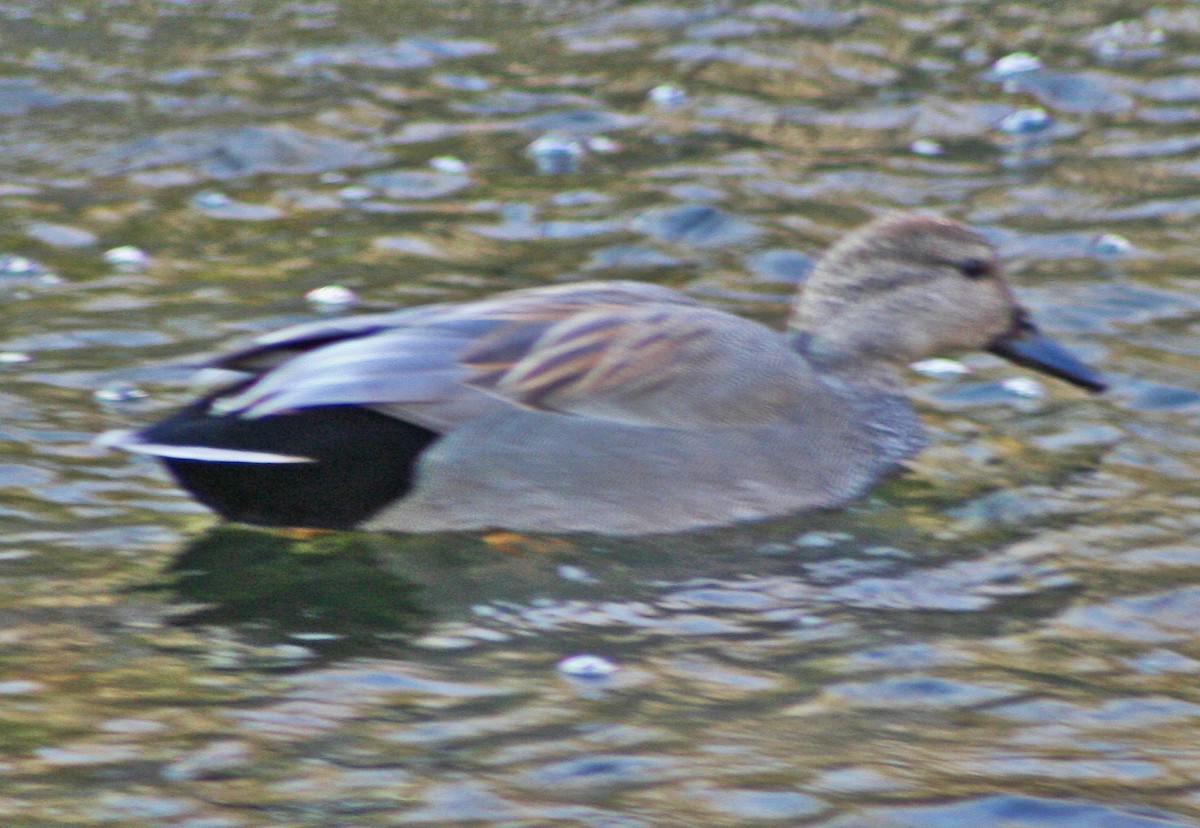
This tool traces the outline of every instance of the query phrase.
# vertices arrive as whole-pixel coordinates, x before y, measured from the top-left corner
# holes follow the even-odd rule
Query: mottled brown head
[[[1012,326],[1015,300],[1000,276],[995,248],[977,232],[956,222],[928,214],[898,214],[876,220],[843,238],[827,252],[798,299],[793,325],[810,333],[815,348],[857,359],[906,362],[954,349],[985,347]]]
[[[949,351],[984,348],[1095,391],[1103,388],[1101,377],[1039,334],[1001,276],[996,250],[980,233],[957,222],[925,213],[902,213],[878,219],[843,238],[828,251],[796,301],[792,326],[807,333],[809,350],[815,359],[861,366],[902,364]]]

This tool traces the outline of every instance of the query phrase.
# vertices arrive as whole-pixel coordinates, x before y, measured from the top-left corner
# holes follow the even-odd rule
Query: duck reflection
[[[482,604],[529,605],[548,595],[567,601],[610,599],[626,592],[627,562],[645,553],[641,548],[616,549],[598,539],[500,534],[447,533],[405,536],[366,533],[269,529],[234,524],[218,526],[185,544],[158,581],[142,588],[151,591],[166,589],[178,607],[174,623],[190,627],[236,627],[237,637],[261,644],[297,643],[326,656],[367,654],[403,644],[428,633],[437,622],[468,623]]]
[[[233,625],[254,633],[254,639],[276,641],[291,640],[324,653],[342,653],[377,645],[383,636],[403,640],[425,630],[433,614],[422,598],[422,585],[416,580],[387,571],[371,538],[351,533],[295,534],[224,525],[188,542],[164,574],[165,585],[180,603],[192,606],[176,617],[176,623],[189,626]]]
[[[939,540],[915,525],[897,525],[894,509],[856,512],[857,521],[841,516],[794,518],[755,525],[754,531],[727,529],[677,536],[630,539],[587,535],[485,535],[458,533],[401,536],[376,533],[290,531],[225,525],[188,542],[152,590],[167,588],[178,607],[174,622],[187,627],[230,627],[237,639],[260,645],[300,644],[320,658],[394,654],[397,647],[461,647],[480,643],[617,630],[646,635],[693,635],[702,630],[732,632],[799,622],[814,630],[835,618],[859,626],[974,628],[980,635],[1003,621],[1018,603],[1029,618],[1058,610],[1074,584],[1052,565],[1009,552],[1020,532],[958,519],[964,534]],[[978,498],[982,510],[992,496]]]

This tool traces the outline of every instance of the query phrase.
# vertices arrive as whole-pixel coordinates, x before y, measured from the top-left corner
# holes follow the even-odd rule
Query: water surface
[[[756,3],[150,2],[0,2],[0,299],[0,821],[9,826],[583,825],[1013,826],[1200,826],[1200,548],[1195,541],[1200,511],[1200,289],[1196,285],[1200,8],[1190,4]],[[150,420],[188,398],[188,364],[254,332],[344,309],[324,286],[348,287],[363,311],[581,278],[638,278],[678,287],[725,308],[779,325],[787,296],[830,240],[885,209],[933,208],[980,226],[1003,249],[1016,288],[1046,329],[1109,374],[1114,388],[1099,399],[1028,374],[983,354],[965,358],[968,375],[911,378],[933,443],[908,472],[847,511],[659,539],[537,538],[491,547],[475,536],[284,535],[216,525],[151,463],[91,446],[95,433]]]

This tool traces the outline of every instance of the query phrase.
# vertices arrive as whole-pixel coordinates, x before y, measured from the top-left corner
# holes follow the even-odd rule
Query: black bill
[[[1059,378],[1095,393],[1104,391],[1108,385],[1101,374],[1083,363],[1056,342],[1040,334],[1035,325],[1020,313],[1012,330],[992,343],[988,350],[1015,363]]]

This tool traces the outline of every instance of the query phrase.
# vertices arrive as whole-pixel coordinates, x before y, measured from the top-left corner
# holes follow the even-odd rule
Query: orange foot
[[[280,535],[294,541],[309,541],[332,534],[337,530],[306,527],[287,527],[277,530]]]
[[[514,532],[506,531],[494,531],[483,535],[482,540],[490,547],[500,552],[514,554],[530,552],[541,554],[549,554],[566,552],[573,548],[573,544],[561,539],[551,538],[537,538]]]

